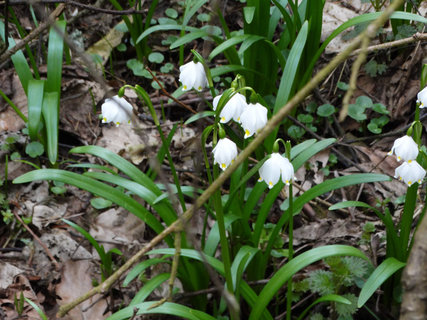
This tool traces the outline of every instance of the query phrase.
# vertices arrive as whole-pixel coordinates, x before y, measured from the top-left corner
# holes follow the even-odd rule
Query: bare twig
[[[13,214],[14,214],[16,218],[22,225],[33,237],[42,247],[51,261],[54,265],[56,270],[60,271],[61,268],[59,264],[53,256],[49,249],[34,232],[29,228],[27,224],[25,224],[21,217],[20,217],[18,213],[13,210]],[[20,205],[15,201],[10,201],[10,203],[17,207],[19,210],[23,211]]]
[[[133,9],[117,10],[107,9],[93,6],[76,1],[70,0],[40,0],[36,3],[45,4],[58,4],[56,3],[66,4],[71,6],[83,8],[87,10],[103,13],[111,14],[116,15],[141,14],[146,14],[148,10],[137,10]],[[9,0],[9,5],[20,5],[27,4],[30,2],[27,0]],[[0,6],[6,2],[4,1],[0,1]]]
[[[0,64],[4,62],[10,58],[14,54],[23,48],[33,40],[37,38],[44,30],[51,26],[57,17],[62,13],[65,8],[65,4],[60,4],[48,17],[44,22],[39,24],[39,26],[23,39],[20,41],[13,47],[0,56]]]

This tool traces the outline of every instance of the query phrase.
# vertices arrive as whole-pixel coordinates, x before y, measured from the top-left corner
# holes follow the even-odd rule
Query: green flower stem
[[[293,193],[292,182],[289,186],[289,205],[288,212],[289,216],[288,235],[289,242],[288,249],[288,262],[290,262],[293,258],[294,251],[293,248]],[[287,285],[287,295],[286,299],[287,305],[287,309],[286,316],[287,320],[291,320],[291,314],[292,298],[293,292],[292,277],[289,278]]]
[[[126,85],[121,88],[129,88],[135,91],[138,95],[141,101],[145,102],[147,105],[154,122],[159,133],[162,143],[165,147],[166,154],[177,191],[179,201],[183,211],[187,211],[184,196],[181,187],[179,179],[170,153],[168,144],[162,129],[156,113],[154,108],[148,95],[144,89],[138,85],[134,86]]]
[[[401,4],[403,0],[396,0],[384,11],[378,19],[371,23],[369,27],[359,36],[352,41],[345,49],[336,56],[322,69],[273,116],[247,147],[246,149],[242,151],[231,165],[214,181],[210,185],[195,201],[192,207],[185,211],[180,218],[156,236],[147,244],[124,264],[111,276],[104,282],[68,304],[61,306],[58,312],[58,317],[63,317],[76,306],[97,294],[107,292],[120,277],[131,268],[134,264],[142,259],[144,255],[165,239],[168,235],[179,230],[182,230],[198,209],[211,198],[214,192],[219,189],[244,160],[249,157],[252,152],[279,126],[284,118],[298,105],[329,75],[342,63],[351,55],[353,51],[359,47],[362,38],[369,32],[374,32],[383,25],[388,19],[397,6]]]
[[[28,122],[28,120],[27,118],[13,102],[0,90],[0,95],[12,108],[22,120],[26,123]]]

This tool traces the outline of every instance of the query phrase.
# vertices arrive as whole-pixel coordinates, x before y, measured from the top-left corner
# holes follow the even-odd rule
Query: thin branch
[[[82,8],[92,11],[116,15],[142,14],[146,14],[148,10],[137,10],[133,9],[117,10],[101,8],[93,6],[79,2],[71,0],[40,0],[36,3],[43,4],[55,4],[59,3]],[[9,0],[9,5],[22,5],[30,3],[28,0]],[[0,1],[0,6],[6,2],[4,1]]]
[[[146,253],[152,249],[171,233],[182,231],[187,222],[191,219],[193,215],[204,203],[210,199],[213,194],[231,175],[280,124],[284,118],[314,90],[320,83],[327,76],[339,65],[344,62],[347,58],[360,44],[363,38],[370,36],[366,33],[376,30],[386,22],[392,13],[402,2],[402,0],[397,0],[392,3],[381,15],[378,19],[371,23],[367,30],[351,42],[343,51],[333,58],[329,64],[322,69],[298,92],[267,122],[266,126],[262,129],[242,152],[238,156],[235,160],[196,200],[193,206],[190,208],[177,220],[155,237],[145,246],[131,258],[111,276],[98,286],[92,289],[82,296],[68,304],[61,306],[58,312],[58,317],[62,317],[79,304],[98,293],[104,293],[134,264],[140,260]]]
[[[65,4],[60,4],[48,17],[48,18],[29,34],[25,38],[20,41],[13,47],[0,56],[0,64],[4,62],[10,58],[14,54],[23,48],[33,40],[37,38],[44,30],[51,26],[57,17],[62,13],[65,8]]]

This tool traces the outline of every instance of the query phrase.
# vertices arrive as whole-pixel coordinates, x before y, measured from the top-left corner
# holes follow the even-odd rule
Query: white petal
[[[424,108],[427,107],[427,87],[424,88],[424,89],[420,91],[417,95],[417,102],[421,103],[420,104],[420,108]]]
[[[179,80],[182,84],[182,90],[187,91],[193,88],[199,91],[203,90],[203,88],[207,86],[207,80],[205,71],[202,63],[199,62],[195,63],[191,60],[190,62],[180,67],[180,73]]]
[[[258,103],[254,104],[251,103],[246,107],[244,109],[241,115],[240,114],[240,119],[241,125],[245,132],[245,138],[249,137],[256,133],[264,127],[267,122],[267,108]]]
[[[424,178],[426,174],[426,171],[416,162],[418,161],[412,160],[414,161],[410,161],[402,163],[395,171],[395,177],[400,179],[398,180],[402,180],[409,186],[410,186],[414,183],[421,183]]]
[[[415,142],[412,137],[406,135],[402,137],[397,139],[396,139],[391,150],[388,155],[390,155],[394,153],[399,161],[404,160],[404,161],[415,160],[417,157],[419,152],[418,147],[418,146]]]
[[[109,122],[113,122],[117,125],[124,123],[130,123],[133,108],[131,104],[129,104],[124,98],[120,98],[117,95],[111,98],[107,98],[101,107],[102,113],[102,122],[105,123]]]
[[[214,160],[214,164],[218,164],[222,170],[225,170],[233,161],[237,156],[238,153],[236,144],[231,140],[227,138],[223,138],[225,139],[220,139],[215,147],[212,152],[213,152]]]

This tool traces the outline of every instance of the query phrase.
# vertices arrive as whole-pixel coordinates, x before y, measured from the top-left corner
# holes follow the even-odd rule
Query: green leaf
[[[101,197],[108,199],[132,213],[139,218],[144,221],[157,233],[162,232],[164,228],[160,222],[146,209],[140,205],[137,201],[120,191],[108,185],[88,177],[72,172],[54,169],[41,169],[26,173],[13,180],[14,184],[31,182],[38,180],[47,180],[60,181],[90,192]],[[172,245],[171,238],[166,239],[170,245]]]
[[[251,6],[245,6],[243,9],[243,13],[246,23],[251,24],[253,20],[256,8],[257,7]]]
[[[288,135],[296,140],[298,140],[304,135],[306,131],[302,128],[298,126],[295,125],[291,125],[288,129],[287,131]]]
[[[44,149],[43,145],[39,142],[38,141],[34,141],[27,144],[25,151],[30,157],[35,158],[43,154],[44,150]]]
[[[112,203],[110,200],[106,200],[106,199],[99,197],[95,197],[97,198],[92,198],[90,201],[91,205],[96,209],[101,210],[99,209],[104,209],[109,207],[113,204]]]
[[[274,298],[278,292],[292,276],[304,268],[313,263],[328,257],[337,256],[355,256],[369,261],[365,254],[358,249],[350,246],[340,245],[326,245],[309,250],[299,255],[279,269],[273,276],[261,291],[258,298],[257,303],[253,308],[249,316],[249,320],[255,320],[259,319],[263,311]]]
[[[289,54],[280,82],[279,90],[278,91],[273,113],[276,114],[281,107],[289,100],[292,90],[295,86],[294,79],[297,79],[296,75],[305,45],[307,40],[309,23],[306,21],[301,28]]]
[[[197,28],[180,25],[176,24],[175,20],[171,20],[175,22],[175,23],[166,24],[158,25],[151,27],[145,30],[138,38],[136,42],[137,44],[149,35],[154,32],[160,31],[181,30],[183,30],[189,32],[196,32],[200,30]]]
[[[168,280],[170,276],[170,273],[161,273],[163,274],[158,274],[152,278],[148,281],[144,283],[143,287],[136,293],[128,307],[144,302],[149,295],[164,282]]]
[[[210,110],[206,111],[200,112],[190,117],[190,118],[186,120],[184,124],[187,125],[200,119],[211,116],[215,116],[215,111],[208,111]]]
[[[126,63],[127,67],[132,70],[132,71],[135,76],[139,76],[144,77],[151,80],[152,76],[149,72],[149,71],[144,68],[144,64],[138,60],[136,59],[129,59]]]
[[[128,319],[135,315],[139,315],[144,314],[163,314],[190,320],[215,320],[217,319],[201,311],[182,305],[176,303],[166,302],[155,308],[150,308],[157,301],[152,301],[148,302],[145,302],[129,306],[120,310],[109,317],[105,320],[117,320]],[[136,314],[134,312],[134,310],[137,310]]]
[[[41,119],[43,100],[44,92],[44,88],[45,80],[30,80],[28,84],[28,127],[29,133],[31,140],[35,141],[38,139],[37,135],[41,125]]]
[[[378,113],[386,115],[390,114],[389,113],[389,112],[386,107],[385,105],[384,107],[384,105],[380,103],[377,103],[372,106],[372,110],[373,110]]]
[[[178,13],[175,9],[171,8],[167,8],[165,11],[165,13],[169,18],[176,19],[178,17]]]
[[[318,115],[322,117],[328,117],[332,115],[335,111],[335,107],[333,105],[329,104],[324,104],[318,107],[316,112],[317,114]]]
[[[199,30],[197,31],[188,33],[185,35],[179,38],[170,45],[170,48],[171,50],[181,46],[190,42],[196,39],[208,36],[208,33],[204,30]]]
[[[211,16],[210,15],[205,13],[202,13],[197,15],[197,20],[201,21],[202,22],[207,22],[211,20]]]
[[[45,90],[48,92],[54,92],[58,94],[58,103],[61,90],[62,69],[63,55],[64,43],[62,34],[60,34],[55,30],[57,29],[64,33],[66,25],[66,21],[61,20],[56,22],[56,28],[51,27],[49,35],[48,53],[47,64],[47,75],[46,86]],[[59,103],[58,106],[59,109]]]
[[[297,320],[302,320],[307,313],[309,311],[316,305],[323,302],[333,302],[347,304],[351,304],[351,302],[347,299],[339,295],[332,294],[328,294],[321,297],[317,299],[306,308],[299,316]]]
[[[164,55],[162,53],[158,52],[153,52],[149,54],[148,59],[149,61],[153,63],[157,63],[159,64],[163,62],[164,60]]]
[[[123,282],[123,287],[126,287],[132,281],[148,268],[154,265],[161,263],[167,263],[164,258],[160,259],[154,258],[153,259],[149,259],[142,262],[137,265],[127,274],[125,279]]]
[[[358,121],[362,121],[367,119],[367,117],[365,113],[365,109],[359,105],[357,104],[350,104],[348,110],[348,115],[352,118]]]
[[[47,316],[44,313],[41,309],[37,304],[26,297],[24,297],[24,300],[34,308],[42,320],[48,320]]]
[[[369,277],[362,288],[359,297],[357,305],[359,308],[363,306],[383,283],[396,272],[407,265],[390,256],[380,264]]]
[[[45,124],[46,131],[47,135],[47,152],[49,160],[53,165],[57,159],[58,137],[59,131],[58,132],[59,112],[59,94],[56,92],[45,92],[43,100],[42,108],[42,112]]]

